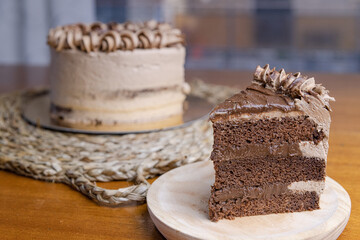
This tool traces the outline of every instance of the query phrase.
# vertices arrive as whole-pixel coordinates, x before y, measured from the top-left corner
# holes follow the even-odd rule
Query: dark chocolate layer
[[[284,157],[276,157],[270,156],[265,158],[259,157],[260,158],[237,159],[222,161],[214,161],[215,175],[215,181],[214,185],[215,189],[220,189],[226,187],[240,186],[238,187],[249,186],[255,187],[258,186],[262,186],[265,184],[282,183],[286,184],[287,183],[302,181],[308,181],[312,180],[317,181],[321,181],[325,179],[325,160],[323,159],[312,157],[312,158],[300,156]]]
[[[296,212],[303,211],[319,209],[319,196],[314,192],[306,192],[304,193],[298,193],[288,194],[286,193],[270,197],[272,198],[264,198],[250,199],[244,200],[240,198],[238,199],[229,199],[225,201],[221,202],[215,202],[213,197],[210,198],[209,203],[209,216],[212,221],[217,221],[221,219],[234,219],[234,217],[238,217],[258,215],[262,215],[274,213]]]

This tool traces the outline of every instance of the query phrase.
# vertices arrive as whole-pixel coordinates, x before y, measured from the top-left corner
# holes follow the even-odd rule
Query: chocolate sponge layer
[[[306,192],[304,193],[298,193],[288,194],[286,193],[268,198],[254,199],[245,199],[241,198],[235,199],[229,199],[225,201],[221,202],[215,202],[213,197],[210,198],[209,203],[209,216],[212,221],[217,221],[224,218],[227,219],[234,219],[234,217],[238,217],[258,215],[263,215],[267,214],[276,213],[297,212],[302,211],[319,209],[319,196],[314,192]]]
[[[302,141],[312,141],[316,144],[320,142],[324,137],[324,133],[316,129],[316,123],[311,120],[306,116],[300,116],[298,117],[284,117],[280,119],[274,118],[268,118],[260,119],[227,121],[225,122],[221,121],[213,123],[214,135],[214,148],[221,148],[229,145],[236,146],[241,146],[244,144],[275,144],[294,143]]]
[[[323,159],[312,157],[312,158],[300,156],[284,157],[274,157],[270,156],[265,158],[258,158],[236,159],[221,161],[214,161],[215,175],[215,181],[214,185],[217,190],[223,187],[236,186],[259,186],[265,183],[269,184],[274,183],[285,183],[301,181],[307,181],[311,180],[318,181],[323,181],[325,178],[325,160]]]

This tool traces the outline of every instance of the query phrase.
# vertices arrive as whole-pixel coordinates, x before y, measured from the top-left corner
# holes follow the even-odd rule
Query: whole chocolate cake
[[[209,202],[209,216],[212,221],[217,221],[224,218],[229,219],[236,217],[277,213],[294,212],[319,209],[319,198],[325,186],[326,167],[330,121],[330,110],[329,101],[334,101],[325,88],[319,84],[315,84],[314,78],[310,78],[299,73],[293,74],[286,74],[284,70],[276,71],[267,65],[263,67],[257,66],[252,84],[244,90],[221,103],[210,113],[210,119],[213,124],[214,134],[214,143],[211,158],[214,164],[215,172],[215,182],[211,190],[211,196]]]

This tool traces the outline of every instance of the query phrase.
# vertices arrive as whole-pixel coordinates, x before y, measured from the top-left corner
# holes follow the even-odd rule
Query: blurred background
[[[212,0],[58,0],[0,0],[0,65],[46,66],[50,62],[46,37],[49,28],[65,24],[80,22],[89,23],[95,21],[109,22],[140,21],[154,19],[171,23],[181,29],[186,34],[187,44],[187,52],[186,69],[253,70],[258,64],[262,65],[268,63],[291,70],[344,73],[349,72],[360,72],[360,0],[224,0],[220,1]]]

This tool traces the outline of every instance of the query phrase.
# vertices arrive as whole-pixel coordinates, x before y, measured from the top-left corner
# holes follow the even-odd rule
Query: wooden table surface
[[[81,194],[62,184],[43,182],[20,176],[4,171],[0,171],[0,239],[162,239],[161,234],[157,231],[148,214],[146,204],[116,208],[101,207]],[[339,239],[360,239],[360,233],[360,96],[360,74],[347,75],[343,74],[306,73],[315,77],[316,81],[324,84],[335,98],[336,102],[332,104],[333,112],[330,139],[330,148],[328,158],[327,174],[341,184],[348,192],[352,201],[352,211],[349,222]],[[40,67],[12,67],[0,66],[0,93],[32,87],[48,85],[48,69]],[[244,87],[250,82],[252,72],[198,71],[187,71],[186,75],[188,80],[199,78],[209,82],[239,87]],[[112,182],[110,183],[98,183],[99,186],[104,186],[114,189],[132,184],[127,182]]]

